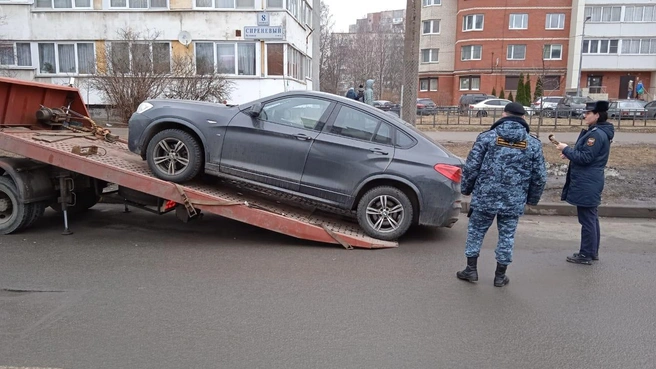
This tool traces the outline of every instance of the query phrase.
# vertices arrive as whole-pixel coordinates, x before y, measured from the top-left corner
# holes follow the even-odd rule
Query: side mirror
[[[256,103],[252,105],[252,106],[249,113],[250,116],[255,118],[259,117],[260,113],[262,112],[262,108],[263,108],[261,103]]]

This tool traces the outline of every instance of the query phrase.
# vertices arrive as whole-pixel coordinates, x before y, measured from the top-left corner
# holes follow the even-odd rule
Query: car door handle
[[[298,140],[303,140],[307,141],[308,140],[312,140],[312,137],[309,136],[301,133],[295,135]]]
[[[375,154],[384,155],[388,155],[388,152],[384,151],[382,150],[384,149],[376,148],[371,148],[370,151]]]

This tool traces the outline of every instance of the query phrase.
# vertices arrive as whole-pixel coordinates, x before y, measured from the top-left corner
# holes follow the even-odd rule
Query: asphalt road
[[[137,211],[123,215],[121,205],[99,205],[80,219],[72,220],[73,236],[61,236],[61,219],[52,212],[40,219],[35,230],[0,238],[0,366],[71,368],[557,368],[653,368],[656,361],[656,287],[654,280],[656,221],[603,219],[601,261],[592,267],[565,263],[565,257],[576,250],[579,229],[574,218],[524,216],[519,226],[514,264],[507,270],[511,283],[502,289],[493,287],[495,229],[490,231],[480,262],[480,280],[476,285],[457,280],[453,274],[464,266],[465,217],[452,229],[417,229],[394,250],[347,250],[336,246],[310,243],[209,215],[198,223],[180,224],[172,214],[160,217]]]

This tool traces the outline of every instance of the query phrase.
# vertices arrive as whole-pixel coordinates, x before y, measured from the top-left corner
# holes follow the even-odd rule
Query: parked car
[[[147,100],[140,105],[129,121],[128,149],[146,159],[154,177],[177,183],[189,181],[203,173],[244,182],[342,209],[354,211],[358,222],[367,234],[378,239],[393,240],[404,234],[412,224],[450,227],[457,221],[460,208],[460,180],[463,161],[410,125],[386,112],[344,97],[313,91],[293,91],[278,94],[238,106],[179,100]]]
[[[493,99],[497,96],[480,93],[467,93],[460,96],[458,105],[459,113],[462,114],[466,113],[468,110],[470,105],[473,105],[488,99]]]
[[[646,114],[648,118],[651,118],[656,119],[656,101],[652,101],[648,103],[643,107],[646,109]]]
[[[558,103],[563,97],[561,96],[543,96],[538,98],[532,103],[532,107],[534,111],[541,113],[542,116],[549,117],[554,117],[554,111]]]
[[[417,115],[433,115],[437,114],[437,105],[431,99],[427,98],[417,98]]]
[[[470,115],[474,115],[478,117],[485,117],[491,114],[500,117],[506,105],[512,101],[504,99],[493,98],[482,101],[476,104],[470,105],[468,108]],[[526,115],[532,115],[534,111],[531,107],[523,106],[526,111]]]
[[[389,101],[383,100],[375,100],[377,101],[373,101],[373,106],[383,111],[390,112],[391,112],[396,116],[400,116],[400,106]]]
[[[646,102],[638,100],[617,100],[611,102],[609,106],[608,115],[611,118],[625,118],[634,117],[643,118],[647,117],[648,109],[645,108]]]
[[[566,96],[559,100],[556,106],[557,118],[565,117],[582,117],[585,111],[586,103],[593,101],[590,97]]]

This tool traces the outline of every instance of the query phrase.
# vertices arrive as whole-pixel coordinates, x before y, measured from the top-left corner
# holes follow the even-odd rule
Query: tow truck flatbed
[[[9,128],[0,129],[0,149],[16,154],[28,159],[68,171],[80,174],[182,204],[214,214],[301,239],[326,243],[340,244],[345,247],[376,248],[398,247],[398,242],[374,239],[366,235],[356,223],[271,200],[265,197],[247,193],[231,187],[195,182],[191,184],[179,185],[153,177],[145,161],[137,155],[130,152],[124,141],[110,142],[100,139],[90,140],[86,137],[73,136],[59,140],[42,140],[53,132],[67,132],[61,131]],[[89,155],[80,155],[79,150],[84,150],[92,146],[96,147],[96,152]]]

